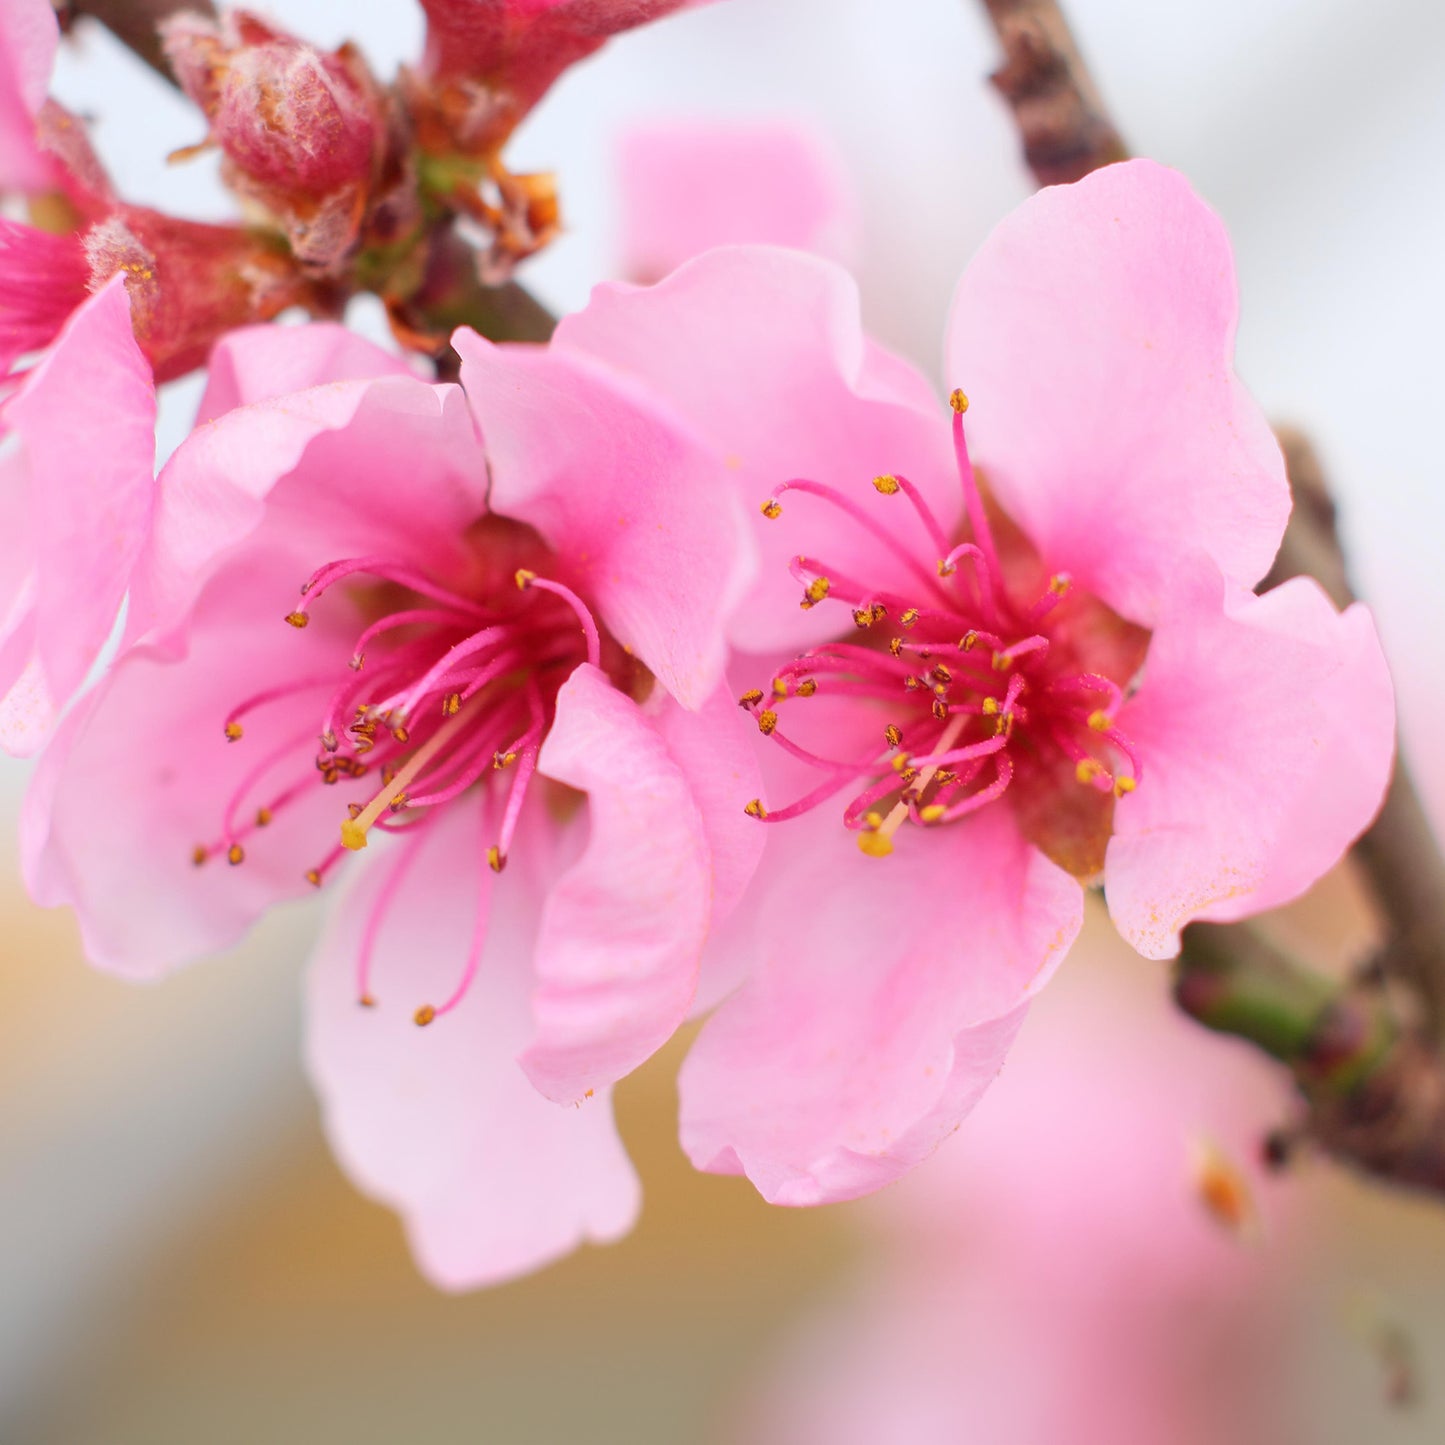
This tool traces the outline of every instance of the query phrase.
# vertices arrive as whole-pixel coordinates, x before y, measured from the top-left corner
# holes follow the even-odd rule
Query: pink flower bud
[[[226,153],[226,179],[235,189],[265,206],[280,219],[300,260],[317,269],[332,269],[355,240],[386,133],[384,101],[357,53],[349,45],[328,54],[275,30],[243,11],[215,21],[189,14],[175,16],[164,25],[165,50],[181,86],[209,118],[212,139]]]

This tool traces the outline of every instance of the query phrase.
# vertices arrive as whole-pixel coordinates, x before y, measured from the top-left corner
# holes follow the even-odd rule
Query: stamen
[[[376,1002],[370,990],[370,977],[373,955],[385,917],[420,853],[424,835],[419,826],[412,829],[417,835],[398,845],[400,855],[379,888],[365,924],[356,960],[356,986],[358,999],[363,1006],[370,1007]]]
[[[969,455],[962,417],[968,406],[967,399],[961,391],[955,390],[949,399],[953,409],[952,430],[956,459],[968,517],[975,542],[981,550],[992,573],[1001,576],[997,551]]]
[[[948,551],[948,542],[944,530],[919,490],[902,474],[888,474],[874,479],[874,487],[881,494],[887,496],[902,492],[912,505],[924,527],[936,556],[940,557]]]
[[[518,585],[523,591],[532,588],[553,593],[567,603],[577,616],[587,642],[587,660],[593,667],[600,666],[601,651],[599,630],[591,612],[576,593],[561,583],[527,573],[527,581],[522,581],[526,569],[520,569],[517,575]]]

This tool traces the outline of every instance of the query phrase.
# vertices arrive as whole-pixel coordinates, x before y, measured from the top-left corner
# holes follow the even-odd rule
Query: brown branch
[[[1024,157],[1040,186],[1075,181],[1102,165],[1127,158],[1128,152],[1081,57],[1056,0],[982,0],[1004,51],[1004,65],[991,76],[992,83],[1010,105],[1023,143]]]
[[[1386,972],[1409,986],[1419,998],[1426,1035],[1438,1046],[1445,1043],[1445,862],[1405,762],[1399,755],[1381,812],[1352,850],[1367,879],[1388,932],[1378,963]],[[1290,478],[1295,507],[1276,561],[1262,590],[1297,575],[1314,576],[1341,608],[1355,600],[1336,526],[1335,508],[1319,459],[1306,437],[1290,427],[1278,431]]]
[[[216,11],[210,0],[60,0],[56,7],[63,26],[67,26],[77,17],[87,15],[93,18],[166,79],[173,80],[162,50],[158,27],[169,15],[184,10],[212,17]]]

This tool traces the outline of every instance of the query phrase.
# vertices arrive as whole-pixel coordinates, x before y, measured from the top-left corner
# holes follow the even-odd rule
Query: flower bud
[[[212,139],[225,153],[227,183],[272,212],[284,227],[298,258],[313,269],[334,270],[356,240],[387,133],[383,97],[356,51],[348,45],[328,54],[274,29],[243,11],[217,21],[190,14],[176,15],[163,26],[165,50],[182,88],[208,116]]]

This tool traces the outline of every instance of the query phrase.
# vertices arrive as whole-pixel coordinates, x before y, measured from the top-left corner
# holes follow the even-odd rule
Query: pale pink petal
[[[513,1058],[529,1034],[529,968],[542,896],[559,863],[538,840],[549,826],[541,808],[525,820],[506,873],[494,879],[485,864],[479,807],[470,803],[449,808],[416,844],[422,850],[384,915],[372,961],[373,1008],[357,1002],[356,965],[362,937],[389,872],[398,865],[397,839],[377,849],[331,916],[308,979],[308,1068],[322,1100],[326,1129],[343,1166],[360,1186],[402,1213],[418,1262],[435,1285],[454,1290],[489,1284],[535,1269],[587,1241],[610,1242],[629,1230],[639,1208],[639,1187],[613,1125],[610,1099],[602,1093],[573,1108],[554,1105],[536,1092]],[[469,950],[478,903],[489,904],[486,945],[477,977],[459,1005],[425,1029],[412,1022],[415,1008],[451,994]]]
[[[920,1162],[963,1119],[997,1073],[1033,993],[1049,975],[1076,935],[1082,916],[1082,889],[1020,839],[1006,810],[995,807],[962,824],[905,838],[891,858],[868,858],[826,808],[778,828],[755,885],[755,965],[750,980],[708,1021],[680,1073],[682,1143],[695,1165],[713,1173],[745,1173],[770,1202],[799,1205],[847,1199],[879,1188]]]
[[[674,696],[691,708],[700,705],[720,680],[725,648],[722,621],[742,595],[752,575],[753,558],[737,500],[721,482],[721,461],[700,436],[629,380],[583,357],[527,347],[497,347],[464,329],[453,340],[462,357],[462,380],[478,422],[490,467],[492,510],[531,524],[558,554],[569,574],[565,581],[596,605],[609,630],[647,665]]]
[[[423,566],[441,578],[469,567],[472,558],[463,534],[484,511],[485,465],[460,388],[432,385],[406,375],[370,381],[339,381],[236,409],[200,427],[179,448],[161,473],[153,536],[138,572],[127,629],[131,639],[176,625],[211,572],[242,544],[295,556],[297,589],[312,569],[333,560],[380,553]]]
[[[859,219],[838,159],[818,134],[795,122],[725,122],[672,120],[641,126],[624,134],[619,143],[619,186],[622,217],[621,269],[631,280],[653,281],[710,247],[740,243],[766,243],[812,252],[847,265],[858,251]]]
[[[9,633],[29,615],[33,618],[32,651],[20,659],[9,648],[0,667],[0,744],[12,751],[32,751],[53,721],[53,711],[64,704],[84,680],[109,635],[149,527],[153,498],[155,396],[150,369],[135,342],[124,283],[117,277],[76,311],[47,355],[29,372],[0,419],[18,453],[6,463],[7,524],[16,530],[0,552],[0,599],[17,597],[18,578],[33,570],[29,609],[12,607],[9,619],[0,619],[0,637]],[[18,694],[12,690],[33,656],[34,666]]]
[[[576,1102],[623,1077],[665,1043],[689,1012],[710,914],[710,858],[702,818],[683,771],[639,707],[613,687],[601,671],[584,663],[559,691],[554,724],[541,752],[539,767],[546,775],[586,794],[590,836],[585,854],[556,882],[546,901],[537,948],[536,1037],[520,1061],[540,1092],[564,1105]]]
[[[50,184],[50,170],[36,148],[35,118],[45,100],[59,35],[55,12],[50,0],[5,0],[0,6],[0,190],[40,190]]]
[[[101,682],[70,710],[38,765],[22,815],[22,860],[31,897],[44,906],[71,905],[77,913],[88,959],[102,969],[133,978],[151,978],[240,939],[266,907],[312,891],[304,876],[336,842],[345,802],[334,789],[310,786],[263,831],[250,828],[257,808],[299,782],[314,783],[313,742],[328,689],[316,688],[309,708],[262,708],[246,717],[244,740],[228,744],[223,729],[229,710],[260,690],[342,669],[360,620],[332,611],[301,632],[280,621],[294,598],[296,567],[285,553],[275,558],[244,556],[217,574],[199,600],[178,661],[146,646],[128,649]],[[239,817],[246,860],[237,867],[216,856],[197,868],[192,855],[197,845],[214,846],[222,837],[227,802],[252,769],[289,742],[289,752],[248,795],[252,801]]]
[[[758,651],[757,618],[768,617],[768,644],[780,647],[815,643],[837,632],[835,609],[800,610],[801,585],[789,575],[788,560],[799,553],[884,587],[914,576],[877,540],[877,527],[890,526],[931,570],[934,563],[923,531],[902,496],[880,498],[870,484],[881,473],[903,473],[922,491],[948,531],[961,505],[948,432],[932,389],[919,374],[863,336],[856,285],[844,270],[815,257],[768,247],[730,247],[696,258],[653,288],[601,285],[583,311],[563,319],[553,344],[564,351],[591,355],[631,373],[678,406],[723,451],[736,494],[752,519],[763,562],[756,582],[728,628],[734,646]],[[757,509],[781,483],[804,477],[839,488],[876,522],[866,528],[812,496],[785,497],[782,517],[769,521]]]
[[[1280,905],[1298,895],[1334,864],[1373,817],[1390,773],[1395,721],[1392,687],[1372,618],[1360,605],[1339,615],[1314,582],[1298,578],[1260,597],[1228,590],[1210,569],[1178,575],[1170,608],[1154,635],[1139,691],[1119,713],[1118,727],[1135,742],[1145,767],[1137,789],[1119,802],[1104,871],[1109,909],[1124,936],[1147,957],[1165,958],[1178,951],[1180,929],[1193,918],[1235,919]]]
[[[966,418],[971,450],[998,499],[1048,561],[1127,616],[1148,626],[1158,614],[1181,556],[1202,547],[1232,584],[1251,587],[1272,563],[1290,507],[1280,451],[1261,412],[1233,373],[1238,300],[1232,256],[1224,226],[1178,174],[1146,160],[1102,168],[1075,185],[1044,189],[1000,223],[970,264],[954,297],[945,385],[964,389],[972,402]]]
[[[404,359],[379,347],[342,325],[322,322],[296,326],[261,325],[230,331],[217,343],[210,356],[206,388],[197,417],[197,425],[209,421],[238,406],[265,401],[322,384],[415,374]]]

